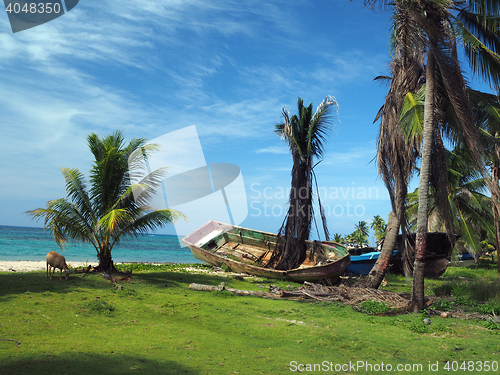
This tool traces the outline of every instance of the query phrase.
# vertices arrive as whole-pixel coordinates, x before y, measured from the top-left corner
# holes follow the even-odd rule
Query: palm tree
[[[446,175],[447,185],[447,210],[450,214],[452,231],[460,235],[460,245],[473,254],[478,254],[481,250],[481,241],[486,236],[494,237],[493,218],[491,206],[491,199],[484,194],[487,189],[487,184],[480,174],[468,149],[455,148],[452,152],[446,151],[446,159],[448,167]],[[436,202],[435,188],[431,186],[429,193],[429,210],[428,231],[443,231],[445,226],[442,214]],[[416,227],[416,214],[418,210],[418,190],[408,195],[407,214],[409,218],[410,227]]]
[[[364,236],[361,232],[357,231],[356,231],[351,234],[351,236],[352,240],[355,245],[355,247],[364,247],[367,241],[367,236]]]
[[[498,187],[500,178],[500,104],[497,95],[487,94],[482,92],[471,90],[470,94],[474,101],[474,107],[476,110],[476,118],[486,144],[485,151],[485,158],[486,164],[490,167],[491,175],[491,187]],[[499,191],[495,189],[490,189],[495,230],[495,249],[500,249],[500,210],[496,202],[500,201]],[[497,257],[497,265],[498,275],[500,278],[500,262]]]
[[[284,222],[278,233],[278,239],[272,255],[267,265],[283,270],[291,269],[299,266],[306,258],[306,242],[309,238],[313,216],[312,196],[313,178],[313,163],[315,159],[321,159],[324,152],[326,138],[330,131],[332,123],[331,112],[339,107],[336,101],[332,96],[327,96],[318,107],[314,114],[312,104],[305,108],[302,98],[298,98],[298,115],[289,116],[288,112],[283,108],[282,112],[284,121],[276,125],[276,133],[284,140],[288,142],[293,162],[291,187],[288,211]],[[323,220],[323,227],[328,240],[327,228],[320,201],[320,215]]]
[[[360,241],[358,242],[361,244],[366,243],[369,233],[369,227],[367,222],[365,221],[359,221],[358,224],[355,224],[355,233]]]
[[[499,187],[500,165],[500,106],[497,96],[467,88],[474,113],[474,122],[479,126],[483,149],[482,148],[484,163],[489,166],[491,171],[491,178],[482,179],[483,183],[487,185],[491,194],[491,209],[493,213],[494,230],[496,247],[500,248],[500,239],[499,210],[498,203],[500,199],[499,191],[495,187]],[[421,134],[423,128],[417,119],[422,117],[424,104],[425,90],[421,90],[417,95],[407,94],[403,111],[401,124],[406,134]],[[453,118],[441,118],[440,123],[446,123],[454,133],[452,139],[457,143],[462,145],[466,143]],[[430,176],[446,176],[448,172],[444,173],[448,166],[444,169],[441,165],[446,158],[438,156],[433,159],[433,169],[441,168],[441,172],[434,171]],[[444,147],[441,142],[433,147],[439,149],[434,151],[434,155],[443,154]],[[448,190],[440,194],[439,201],[446,202],[449,193]],[[449,103],[443,100],[441,114],[449,112],[446,107]],[[435,177],[434,186],[440,185]],[[439,132],[436,136],[436,141],[440,140]],[[478,248],[477,240],[473,247]],[[449,206],[445,203],[445,212]],[[465,151],[461,151],[462,156],[461,161]],[[441,215],[444,209],[441,207]],[[452,214],[445,221],[451,218]],[[471,166],[467,166],[470,171]],[[500,275],[500,265],[498,274]],[[414,198],[415,202],[419,200]]]
[[[344,239],[344,244],[350,247],[353,247],[355,245],[356,241],[353,233],[346,235]]]
[[[374,230],[375,236],[376,240],[377,238],[377,243],[383,238],[385,237],[387,229],[387,224],[386,224],[384,219],[379,215],[375,215],[372,220],[371,225],[370,223],[370,228]]]
[[[50,230],[57,244],[62,247],[70,240],[92,244],[96,250],[100,270],[109,270],[114,268],[111,253],[114,246],[125,236],[136,236],[161,227],[184,217],[181,213],[170,209],[156,210],[144,204],[161,180],[164,170],[158,170],[151,173],[139,184],[130,185],[128,163],[136,157],[146,155],[156,147],[145,145],[145,139],[133,139],[125,146],[122,131],[118,131],[101,139],[94,133],[87,137],[88,144],[95,158],[90,175],[90,188],[88,188],[83,175],[78,169],[61,168],[66,186],[67,197],[48,201],[46,207],[26,212],[34,219],[45,218],[45,230]],[[140,189],[143,193],[134,200],[134,189]]]
[[[364,0],[369,6],[378,3],[403,9],[413,24],[411,43],[408,43],[407,34],[397,41],[414,50],[425,50],[427,56],[425,81],[426,87],[423,131],[422,136],[421,168],[419,183],[419,210],[417,218],[416,248],[412,292],[412,311],[420,311],[425,305],[423,274],[427,236],[428,200],[430,169],[436,122],[435,115],[440,98],[446,98],[451,104],[453,111],[478,166],[482,167],[480,154],[477,146],[479,138],[473,123],[473,116],[458,58],[457,45],[457,32],[464,46],[473,70],[482,74],[485,78],[498,85],[500,81],[500,59],[497,54],[500,49],[498,22],[500,9],[498,2],[471,0],[467,2],[456,0],[422,0],[418,1],[408,0]],[[443,85],[436,85],[439,81]]]
[[[345,240],[341,234],[339,233],[335,233],[333,236],[333,241],[338,243],[343,244]]]
[[[422,86],[422,77],[424,73],[424,61],[423,50],[407,48],[405,43],[395,43],[396,39],[413,38],[411,24],[403,9],[396,8],[393,17],[393,59],[390,65],[391,75],[378,77],[376,79],[390,82],[389,90],[384,104],[379,111],[374,122],[381,119],[379,131],[377,156],[376,160],[379,173],[388,190],[392,208],[388,221],[385,238],[382,245],[381,253],[365,281],[364,286],[370,288],[378,288],[386,273],[394,250],[398,233],[401,228],[403,238],[402,245],[406,234],[406,223],[404,207],[410,179],[413,173],[420,145],[420,138],[406,136],[399,126],[401,113],[405,97],[408,92],[417,92]],[[407,253],[403,251],[405,271],[409,270]]]

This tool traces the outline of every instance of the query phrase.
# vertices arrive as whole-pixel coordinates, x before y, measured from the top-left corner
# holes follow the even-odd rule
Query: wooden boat
[[[438,232],[429,232],[427,235],[427,247],[425,255],[425,261],[424,276],[430,278],[437,278],[443,274],[446,270],[453,250],[451,242],[450,242],[446,233]],[[402,255],[399,251],[393,258],[391,272],[404,274],[403,268]],[[407,242],[410,252],[414,253],[416,233],[409,233],[407,236]],[[395,248],[399,248],[402,240],[402,236],[398,235],[395,246]]]
[[[355,256],[359,256],[364,254],[376,252],[376,249],[372,247],[363,247],[361,248],[348,248],[349,253],[351,257],[351,263],[352,261],[352,257]]]
[[[257,276],[298,281],[309,281],[335,278],[341,275],[350,264],[350,259],[347,248],[339,244],[333,243],[321,243],[324,255],[329,259],[324,264],[315,262],[309,255],[300,267],[285,271],[262,267],[257,263],[261,255],[264,262],[269,259],[276,243],[277,235],[265,232],[258,231],[213,221],[210,221],[182,239],[182,240],[191,250],[195,258],[217,266],[227,265],[233,272],[244,273]],[[313,243],[308,241],[308,250]]]

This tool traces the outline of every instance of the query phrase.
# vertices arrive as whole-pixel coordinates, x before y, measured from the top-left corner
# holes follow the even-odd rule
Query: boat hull
[[[380,254],[380,252],[371,252],[356,256],[351,256],[351,262],[350,266],[346,269],[348,276],[364,276],[370,273]],[[397,250],[392,252],[395,257]]]
[[[274,248],[277,236],[273,234],[230,225],[214,221],[210,221],[189,235],[183,238],[183,242],[189,247],[194,257],[205,262],[220,267],[225,264],[234,272],[243,273],[268,278],[299,281],[315,281],[325,279],[334,279],[341,275],[350,264],[350,259],[347,249],[341,251],[338,244],[321,244],[327,251],[339,253],[336,260],[323,265],[303,267],[285,271],[262,267],[248,263],[247,259],[235,259],[234,253],[229,254],[230,250],[240,247],[249,252],[253,252],[249,257],[257,258],[259,254],[270,253]],[[223,255],[215,253],[225,246],[228,254]]]
[[[446,271],[451,255],[453,247],[446,234],[447,233],[435,232],[431,232],[427,234],[427,247],[425,255],[425,261],[424,276],[428,278],[438,278]],[[404,270],[401,252],[398,252],[392,261],[391,272],[402,274],[404,274]],[[408,247],[410,252],[414,253],[416,233],[411,233],[407,235]],[[399,249],[402,236],[398,235],[395,247]]]

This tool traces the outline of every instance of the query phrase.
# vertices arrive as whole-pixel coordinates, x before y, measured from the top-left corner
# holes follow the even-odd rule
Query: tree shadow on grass
[[[107,290],[115,287],[110,280],[105,279],[102,274],[93,274],[83,277],[83,274],[71,274],[68,280],[59,280],[58,276],[51,279],[46,278],[45,272],[28,272],[24,273],[13,272],[11,273],[0,273],[0,297],[12,295],[23,294],[27,292],[34,293],[42,293],[46,292],[59,293],[72,293],[78,288],[92,288],[98,290]],[[190,283],[195,283],[213,285],[218,285],[222,282],[229,282],[234,278],[208,274],[200,274],[185,272],[161,271],[157,272],[152,272],[132,273],[131,281],[116,281],[126,289],[132,288],[139,283],[160,289],[171,288],[179,288],[188,287]]]
[[[79,353],[67,352],[57,356],[52,356],[44,354],[38,355],[33,355],[22,359],[10,360],[2,359],[0,366],[0,373],[9,375],[22,374],[52,375],[55,373],[61,373],[70,375],[107,374],[105,375],[144,374],[200,374],[197,370],[192,369],[175,362],[167,360],[160,362],[145,357],[116,354],[101,355],[90,353]],[[166,357],[169,350],[165,350]]]
[[[141,281],[149,283],[151,286],[164,287],[165,283],[169,286],[182,286],[184,285],[189,286],[189,284],[194,283],[214,285],[218,285],[222,282],[227,282],[233,278],[208,274],[202,274],[179,272],[153,272],[151,273],[145,273],[136,275]]]

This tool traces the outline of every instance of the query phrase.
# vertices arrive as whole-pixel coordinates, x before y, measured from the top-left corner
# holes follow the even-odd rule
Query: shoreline
[[[0,261],[0,272],[21,272],[42,271],[46,271],[46,261]],[[71,268],[86,267],[89,265],[97,266],[97,262],[66,262]],[[157,262],[116,262],[116,264],[125,263],[134,263],[157,264],[175,264],[175,262],[163,262],[165,263]]]

